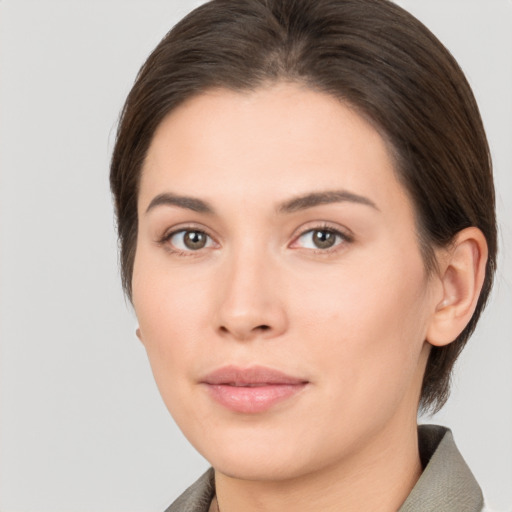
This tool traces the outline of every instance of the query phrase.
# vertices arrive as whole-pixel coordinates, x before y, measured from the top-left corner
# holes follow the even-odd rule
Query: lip
[[[290,399],[305,388],[309,382],[305,379],[288,375],[280,371],[261,366],[255,366],[247,368],[241,368],[234,366],[226,366],[209,374],[200,381],[207,389],[212,398],[226,408],[235,412],[250,414],[265,412],[277,404]]]

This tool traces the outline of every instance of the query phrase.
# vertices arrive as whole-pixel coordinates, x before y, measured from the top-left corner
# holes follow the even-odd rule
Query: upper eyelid
[[[193,223],[185,223],[187,224],[173,226],[165,230],[159,240],[168,240],[174,235],[180,232],[193,231],[197,231],[205,233],[207,236],[217,243],[217,237],[212,234],[211,230],[201,225]]]
[[[352,239],[354,237],[353,232],[349,229],[336,223],[334,223],[327,221],[314,221],[310,223],[309,222],[299,228],[295,230],[294,234],[292,235],[292,239],[295,240],[301,236],[309,232],[314,231],[329,230],[338,233],[343,237],[348,239]]]

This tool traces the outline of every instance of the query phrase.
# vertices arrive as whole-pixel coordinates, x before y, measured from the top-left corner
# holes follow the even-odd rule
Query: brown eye
[[[331,231],[327,230],[315,230],[313,233],[313,242],[318,248],[322,249],[326,249],[331,247],[335,244],[336,240],[336,234]]]
[[[212,245],[212,240],[205,232],[198,230],[181,230],[172,234],[168,239],[170,244],[179,251],[196,251],[208,247]]]
[[[187,231],[184,236],[184,243],[186,247],[192,250],[197,250],[205,247],[207,240],[206,234],[199,231]]]
[[[333,229],[324,228],[322,229],[314,229],[304,232],[298,239],[298,245],[303,248],[309,249],[324,250],[330,249],[345,242],[351,241],[342,233]]]

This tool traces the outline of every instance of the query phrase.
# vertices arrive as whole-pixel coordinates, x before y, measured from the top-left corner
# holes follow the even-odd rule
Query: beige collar
[[[423,425],[418,427],[419,448],[424,470],[419,480],[398,512],[481,512],[483,505],[483,497],[479,486],[456,446],[451,432],[448,428],[432,425]],[[215,493],[214,482],[214,472],[211,467],[207,472],[181,495],[165,512],[208,512]]]

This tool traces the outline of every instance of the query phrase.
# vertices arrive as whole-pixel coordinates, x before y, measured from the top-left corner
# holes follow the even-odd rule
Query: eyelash
[[[351,244],[354,240],[352,235],[342,231],[327,224],[311,227],[300,232],[293,240],[291,247],[299,240],[306,235],[310,233],[321,232],[326,232],[335,236],[337,239],[332,247],[326,248],[306,249],[315,253],[324,255],[331,254],[340,250],[340,245]],[[187,250],[177,249],[170,244],[170,240],[176,235],[181,233],[185,234],[190,232],[204,234],[210,241],[214,241],[212,237],[203,229],[192,226],[188,226],[173,230],[164,234],[157,242],[160,245],[165,247],[171,254],[175,254],[179,256],[198,256],[202,248],[195,250],[191,249]]]
[[[188,249],[190,250],[183,250],[173,247],[170,241],[174,236],[180,233],[186,234],[187,233],[199,233],[204,235],[211,241],[213,241],[213,237],[208,234],[203,228],[192,226],[186,226],[165,233],[157,242],[160,245],[164,247],[169,252],[178,256],[182,256],[187,257],[192,256],[198,256],[201,251],[200,249],[196,250]]]
[[[332,247],[326,248],[313,248],[307,249],[315,253],[313,254],[328,255],[334,253],[340,250],[343,245],[352,243],[354,239],[352,235],[328,224],[322,224],[303,230],[294,239],[293,245],[300,239],[306,235],[315,233],[316,232],[326,232],[335,236],[336,238],[335,243]]]

